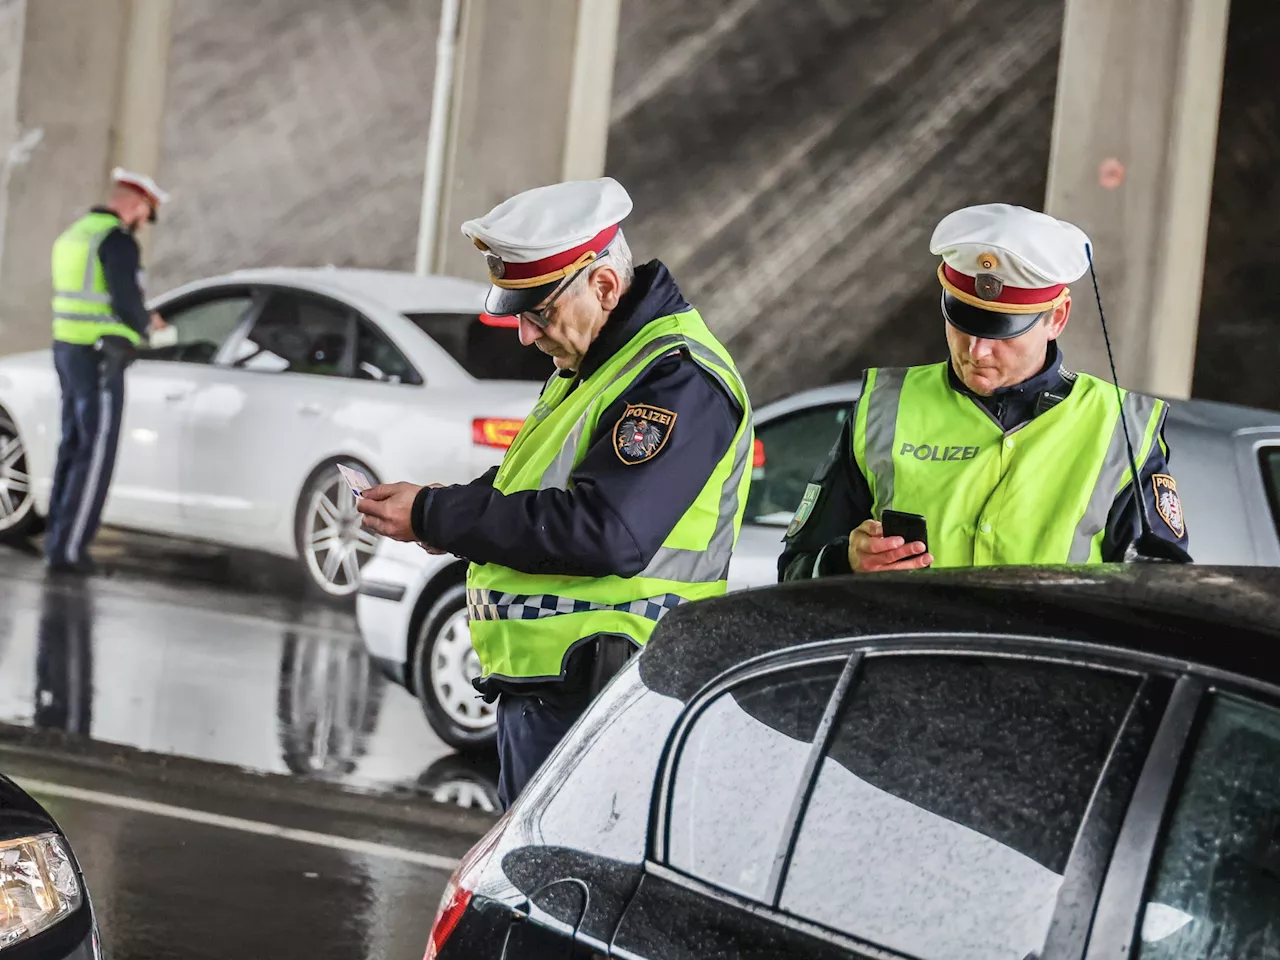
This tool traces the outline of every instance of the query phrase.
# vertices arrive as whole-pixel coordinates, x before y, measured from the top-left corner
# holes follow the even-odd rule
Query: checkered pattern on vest
[[[529,620],[559,615],[592,611],[609,610],[629,613],[657,621],[667,612],[682,603],[684,599],[674,594],[667,594],[613,605],[550,595],[521,595],[481,589],[468,591],[468,613],[471,620]]]

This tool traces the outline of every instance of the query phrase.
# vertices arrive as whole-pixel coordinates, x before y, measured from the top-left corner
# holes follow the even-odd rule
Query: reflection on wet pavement
[[[391,859],[354,854],[52,797],[41,798],[68,836],[83,866],[108,954],[117,960],[166,957],[213,958],[392,958],[421,956],[446,876],[442,871]]]
[[[0,547],[0,722],[60,730],[147,750],[335,783],[358,790],[412,790],[436,800],[490,812],[496,810],[496,771],[489,762],[456,756],[432,734],[414,698],[369,667],[351,607],[307,597],[302,577],[289,562],[223,549],[131,535],[108,534],[94,550],[107,575],[88,579],[46,578],[39,557]]]

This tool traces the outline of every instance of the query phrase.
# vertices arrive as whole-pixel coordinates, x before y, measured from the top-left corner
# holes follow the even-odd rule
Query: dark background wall
[[[1232,0],[1225,73],[1193,391],[1199,397],[1280,409],[1280,57],[1280,5],[1273,0]]]
[[[936,360],[944,349],[929,236],[940,217],[964,204],[1002,200],[1039,208],[1044,198],[1063,0],[623,0],[607,171],[630,189],[637,207],[626,227],[639,258],[662,257],[738,358],[757,402],[857,374],[866,365]],[[440,0],[177,0],[161,181],[179,197],[157,237],[150,272],[153,290],[234,266],[281,264],[412,268]],[[1280,10],[1273,0],[1234,0],[1196,386],[1197,394],[1280,408],[1279,348],[1268,318],[1280,304],[1279,116],[1273,49],[1280,43]]]

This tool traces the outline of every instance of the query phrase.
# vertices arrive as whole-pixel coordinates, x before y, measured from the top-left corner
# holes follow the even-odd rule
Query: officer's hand
[[[169,325],[158,312],[153,311],[150,315],[149,331],[153,332],[167,328]]]
[[[925,545],[917,540],[906,544],[902,537],[884,537],[881,522],[868,519],[851,532],[849,540],[849,562],[853,572],[860,573],[917,569],[929,566],[933,561],[932,555],[925,552]]]
[[[412,510],[415,499],[422,487],[404,482],[379,485],[364,491],[357,501],[357,509],[363,516],[363,526],[376,533],[399,541],[410,542],[415,540],[412,524]]]

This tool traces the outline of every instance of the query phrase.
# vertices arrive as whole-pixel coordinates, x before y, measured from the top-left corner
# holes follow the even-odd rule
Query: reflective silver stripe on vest
[[[484,589],[469,589],[467,593],[468,615],[472,621],[531,620],[567,614],[600,611],[611,611],[627,613],[657,621],[668,612],[683,603],[684,599],[672,593],[616,604],[608,604],[552,595],[520,595]]]
[[[734,544],[734,522],[737,513],[740,482],[747,463],[752,456],[751,411],[747,410],[747,422],[739,438],[730,475],[722,489],[716,528],[705,550],[660,547],[646,567],[638,576],[692,583],[716,582],[726,578]],[[736,393],[712,364],[724,364],[723,359],[697,341],[690,341],[688,345],[692,356],[699,361],[702,367],[719,382],[730,399],[737,405]]]
[[[906,376],[906,368],[879,368],[867,404],[866,422],[865,456],[868,462],[860,465],[866,477],[874,479],[874,495],[880,510],[893,509],[894,477],[893,447],[900,399]]]
[[[544,471],[539,483],[539,489],[568,489],[568,484],[583,431],[595,405],[602,398],[598,398],[590,404],[574,425],[556,456]],[[637,367],[659,359],[661,354],[676,346],[684,346],[687,342],[685,337],[669,335],[654,339],[638,354],[622,367],[610,382],[610,385],[625,376]]]
[[[53,315],[55,319],[78,321],[87,321],[96,323],[117,325],[120,323],[114,315],[110,314],[89,314],[61,311],[55,311]]]
[[[737,443],[732,470],[722,489],[718,510],[717,525],[705,550],[660,547],[646,567],[638,576],[688,583],[713,583],[726,578],[734,544],[734,524],[738,508],[739,487],[747,464],[752,456],[751,413],[747,412],[748,421]]]
[[[95,270],[100,245],[111,231],[110,229],[94,236],[90,242],[82,286],[82,294],[93,294],[97,292],[94,284]]]
[[[1123,425],[1117,416],[1110,442],[1096,483],[1085,511],[1075,531],[1068,559],[1069,563],[1084,563],[1089,560],[1094,537],[1103,530],[1117,495],[1131,470]],[[1157,404],[1156,398],[1130,392],[1125,395],[1121,408],[1123,417],[1127,419],[1136,443],[1135,454],[1139,459],[1139,471],[1143,458],[1140,445]]]
[[[88,302],[106,304],[111,304],[111,295],[108,293],[88,292],[81,290],[75,291],[55,291],[53,295],[56,298],[69,298]]]

